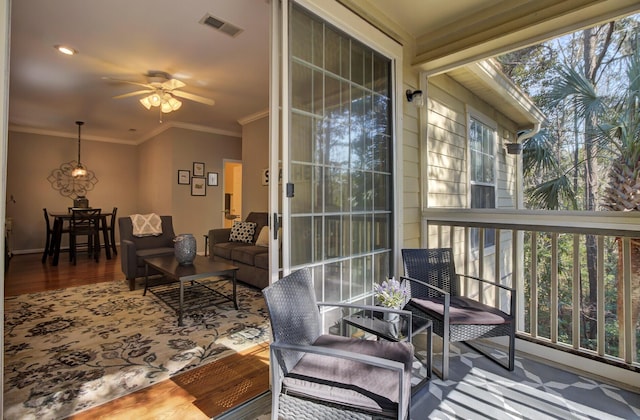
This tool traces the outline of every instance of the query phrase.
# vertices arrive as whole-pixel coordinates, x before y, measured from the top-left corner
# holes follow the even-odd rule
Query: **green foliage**
[[[575,197],[569,178],[565,174],[557,178],[551,179],[534,186],[526,187],[525,192],[529,199],[529,203],[539,209],[559,209],[562,201],[572,203],[572,207],[576,208]]]
[[[629,156],[625,164],[634,164],[640,173],[640,165],[636,165],[640,156],[638,114],[638,92],[640,69],[637,35],[640,31],[640,15],[634,15],[611,24],[596,27],[498,57],[504,72],[530,96],[547,117],[547,126],[539,135],[525,142],[523,154],[526,196],[525,203],[528,208],[594,210],[593,203],[600,203],[609,167],[621,156]],[[600,183],[586,188],[587,179],[593,175],[593,170]],[[586,43],[590,44],[591,57],[586,58],[584,54]],[[596,194],[595,199],[577,199],[587,194]],[[587,145],[592,152],[585,154]]]
[[[525,315],[525,332],[531,332],[529,327],[531,318],[530,309],[528,304],[531,300],[531,284],[529,279],[536,282],[538,304],[537,308],[538,328],[538,335],[542,337],[551,337],[551,329],[551,264],[551,234],[538,234],[536,239],[535,246],[537,250],[536,273],[531,273],[531,233],[526,232],[524,236],[524,292],[526,305],[524,309]],[[573,290],[573,266],[574,238],[572,234],[559,234],[557,239],[558,243],[558,267],[557,271],[558,285],[558,341],[567,344],[572,344],[573,312],[572,308]],[[616,357],[620,355],[619,346],[619,333],[617,307],[617,293],[616,282],[618,271],[618,247],[615,237],[606,237],[604,241],[605,327],[605,354]],[[595,339],[585,338],[585,329],[584,316],[580,316],[580,345],[584,348],[595,350],[597,344]],[[584,262],[586,254],[584,243],[579,243],[579,260]],[[580,292],[583,297],[588,294],[589,283],[583,281]],[[586,268],[583,263],[580,269],[581,276],[586,276]],[[636,329],[638,341],[640,344],[640,329]],[[640,360],[640,349],[638,349],[638,360]]]

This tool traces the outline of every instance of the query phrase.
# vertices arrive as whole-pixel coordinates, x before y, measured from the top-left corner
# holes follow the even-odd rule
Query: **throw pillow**
[[[263,226],[256,241],[255,245],[257,246],[268,247],[269,245],[269,227],[267,226]]]
[[[137,237],[154,236],[158,236],[162,234],[162,222],[160,216],[154,213],[148,214],[136,214],[130,215],[132,222],[133,230],[132,234]]]
[[[230,233],[229,242],[235,242],[252,243],[255,232],[256,223],[252,222],[239,222],[235,221],[233,225]]]

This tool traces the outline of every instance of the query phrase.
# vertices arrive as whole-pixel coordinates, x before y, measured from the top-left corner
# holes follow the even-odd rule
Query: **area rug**
[[[183,327],[178,327],[176,312],[152,295],[142,296],[142,290],[129,291],[127,283],[119,281],[5,298],[5,324],[4,419],[59,419],[111,400],[268,340],[269,336],[268,316],[261,291],[238,284],[239,309],[235,310],[230,301],[186,312]],[[227,284],[217,284],[222,293],[231,293]]]

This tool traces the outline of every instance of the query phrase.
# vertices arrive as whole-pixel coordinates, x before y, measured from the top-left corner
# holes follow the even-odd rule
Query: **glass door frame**
[[[271,44],[270,67],[270,123],[269,170],[270,174],[281,174],[282,183],[277,182],[277,177],[270,177],[269,188],[269,201],[270,225],[282,229],[282,232],[290,232],[289,205],[286,195],[287,180],[289,180],[289,155],[288,144],[290,121],[289,54],[289,44],[288,29],[290,3],[298,4],[357,40],[387,57],[391,60],[391,92],[392,106],[391,117],[392,129],[393,217],[393,262],[397,272],[402,241],[402,152],[401,135],[402,131],[403,89],[403,47],[399,43],[385,35],[376,28],[336,1],[318,0],[272,0],[270,40]],[[273,229],[270,239],[270,282],[274,283],[280,276],[290,273],[290,244],[286,234],[278,234],[278,229]]]

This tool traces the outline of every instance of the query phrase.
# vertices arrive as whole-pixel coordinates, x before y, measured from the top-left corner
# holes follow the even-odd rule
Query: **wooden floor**
[[[164,419],[209,419],[267,390],[269,386],[268,371],[269,353],[267,344],[263,344],[196,369],[189,371],[157,384],[70,417],[75,420],[101,419],[124,420],[134,419],[139,420]],[[120,268],[120,260],[118,256],[111,260],[101,259],[99,263],[85,255],[79,256],[76,267],[69,263],[67,254],[61,254],[58,266],[54,267],[49,262],[41,264],[41,254],[15,255],[9,263],[9,269],[5,276],[5,296],[9,296],[110,281],[125,280]]]

